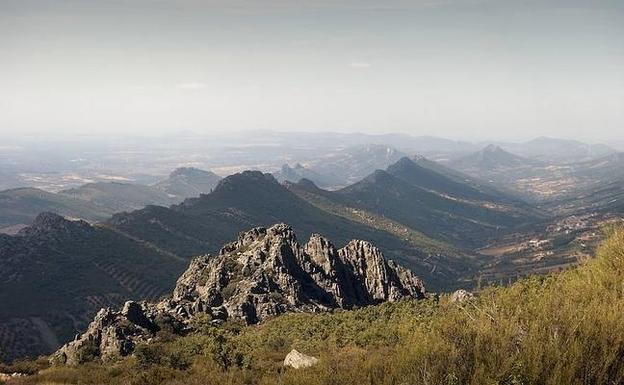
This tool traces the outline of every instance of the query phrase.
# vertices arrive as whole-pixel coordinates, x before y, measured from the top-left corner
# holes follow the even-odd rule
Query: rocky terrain
[[[53,355],[52,361],[74,365],[84,361],[89,357],[98,356],[105,360],[114,359],[131,353],[136,344],[153,338],[159,330],[166,329],[182,334],[190,330],[192,318],[200,314],[208,315],[216,325],[228,319],[236,319],[248,324],[254,324],[285,312],[319,312],[338,308],[349,309],[388,301],[392,302],[407,298],[424,298],[425,290],[423,282],[409,271],[386,259],[378,248],[365,241],[353,240],[341,249],[336,249],[330,241],[317,234],[313,234],[305,246],[299,243],[291,227],[284,224],[277,224],[267,228],[259,227],[240,234],[237,241],[225,245],[217,256],[202,256],[193,260],[185,273],[179,278],[171,298],[156,303],[127,301],[121,310],[101,309],[85,333],[63,347]]]

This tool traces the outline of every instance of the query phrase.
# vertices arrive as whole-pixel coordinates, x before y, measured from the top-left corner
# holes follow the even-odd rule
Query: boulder
[[[310,367],[318,363],[318,358],[304,354],[294,349],[287,353],[289,354],[285,357],[283,365],[289,367],[297,369]]]
[[[459,289],[452,293],[450,299],[451,303],[462,302],[469,300],[473,298],[474,298],[474,294],[470,292],[463,289]]]

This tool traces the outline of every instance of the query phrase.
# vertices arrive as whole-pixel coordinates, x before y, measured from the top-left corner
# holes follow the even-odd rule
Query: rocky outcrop
[[[318,363],[318,358],[304,354],[294,349],[289,352],[289,353],[285,358],[283,364],[285,366],[291,367],[295,369],[305,368],[310,367]]]
[[[20,230],[17,235],[34,238],[47,238],[52,232],[56,236],[76,236],[80,234],[92,233],[94,228],[85,221],[81,220],[69,220],[57,214],[50,212],[42,212],[34,219],[31,225]]]
[[[54,354],[51,360],[55,363],[62,363],[72,365],[79,364],[93,359],[98,356],[105,361],[114,359],[128,354],[133,351],[136,342],[148,340],[159,329],[153,321],[158,312],[132,301],[127,301],[121,311],[114,311],[109,308],[100,310],[88,327],[87,331],[81,335],[76,336],[75,340],[67,344]]]
[[[198,314],[209,314],[213,323],[218,324],[229,318],[239,319],[250,325],[286,312],[318,312],[336,308],[346,309],[408,298],[422,298],[426,292],[423,283],[409,271],[384,258],[380,250],[366,241],[354,240],[338,250],[330,241],[315,233],[304,246],[299,244],[291,227],[282,223],[268,228],[260,227],[241,233],[236,241],[224,246],[217,256],[202,256],[194,259],[178,281],[171,298],[156,304],[127,302],[121,311],[106,309],[100,311],[85,333],[59,350],[55,355],[55,361],[71,364],[81,362],[88,348],[105,360],[130,353],[138,341],[146,341],[164,327],[179,333],[189,330],[190,321]]]

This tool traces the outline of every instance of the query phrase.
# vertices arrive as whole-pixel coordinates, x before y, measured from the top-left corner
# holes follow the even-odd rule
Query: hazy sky
[[[468,139],[522,139],[542,135],[605,141],[624,138],[624,1],[538,0],[422,0],[404,1],[358,0],[187,1],[133,0],[66,1],[0,0],[0,137],[36,133],[157,134],[187,130],[202,132],[255,129],[385,132],[402,132]]]

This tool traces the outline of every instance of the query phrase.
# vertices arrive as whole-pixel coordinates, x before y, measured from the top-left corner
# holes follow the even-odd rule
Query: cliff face
[[[100,356],[105,360],[131,353],[136,343],[152,338],[162,327],[181,333],[191,330],[189,321],[198,314],[208,314],[216,325],[231,318],[253,324],[286,312],[316,312],[339,308],[346,309],[405,298],[419,298],[424,296],[425,290],[423,283],[409,271],[384,258],[380,250],[366,241],[354,240],[338,250],[326,239],[315,233],[304,246],[299,244],[291,227],[283,223],[267,228],[256,228],[240,234],[237,241],[225,245],[217,256],[204,256],[194,259],[187,270],[179,279],[171,298],[157,303],[143,303],[127,302],[122,310],[103,309],[98,314],[85,333],[60,349],[54,356],[55,361],[71,364],[81,362],[89,356]]]

